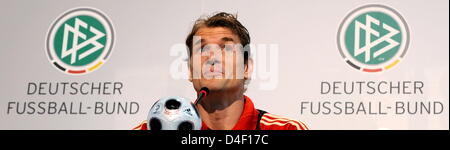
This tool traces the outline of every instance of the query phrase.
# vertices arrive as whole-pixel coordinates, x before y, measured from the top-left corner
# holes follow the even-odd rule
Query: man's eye
[[[227,47],[226,45],[224,49],[226,50],[224,51],[229,51],[233,50],[233,46],[229,45]]]
[[[201,52],[205,52],[209,50],[209,47],[207,46],[202,46],[200,49]]]

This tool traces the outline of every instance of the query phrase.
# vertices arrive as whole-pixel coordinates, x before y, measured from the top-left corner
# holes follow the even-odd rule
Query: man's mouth
[[[210,66],[208,70],[205,70],[204,75],[209,77],[212,76],[223,76],[223,72],[221,68],[212,66]]]

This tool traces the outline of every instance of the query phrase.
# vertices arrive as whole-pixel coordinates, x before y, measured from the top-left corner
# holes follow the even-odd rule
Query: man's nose
[[[220,63],[220,62],[222,58],[222,49],[219,47],[216,47],[212,48],[209,52],[208,57],[207,64],[211,64],[212,65]]]
[[[220,59],[216,58],[218,57],[212,56],[214,57],[209,57],[206,62],[205,64],[210,65],[215,65],[220,64]]]

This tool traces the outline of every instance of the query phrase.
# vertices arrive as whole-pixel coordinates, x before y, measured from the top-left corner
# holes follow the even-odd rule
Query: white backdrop
[[[269,54],[276,66],[268,73],[256,71],[246,93],[254,101],[257,108],[305,122],[312,129],[449,129],[449,43],[449,5],[447,0],[345,0],[341,1],[323,0],[262,1],[258,0],[233,0],[229,1],[211,0],[163,0],[159,1],[135,0],[120,1],[94,0],[67,1],[49,0],[34,1],[30,0],[0,0],[0,129],[130,129],[145,119],[152,104],[159,98],[167,96],[182,96],[195,100],[195,94],[190,82],[182,78],[175,78],[171,68],[181,57],[174,49],[183,43],[193,23],[198,17],[220,11],[238,14],[238,18],[249,30],[253,45],[277,45],[278,54]],[[398,11],[407,22],[410,32],[410,44],[406,55],[402,61],[392,69],[381,73],[367,73],[355,70],[346,63],[340,55],[336,39],[339,26],[343,20],[352,10],[368,4],[380,4],[388,6]],[[88,74],[75,76],[62,73],[49,62],[45,45],[48,30],[54,21],[65,12],[76,7],[93,7],[105,13],[112,22],[115,33],[114,46],[108,60],[97,70]],[[302,110],[301,103],[307,101],[311,102],[340,101],[372,103],[372,109],[378,109],[378,104],[391,105],[394,101],[409,102],[437,102],[443,105],[442,113],[435,114],[396,114],[392,110],[385,114],[313,114],[307,109]],[[338,95],[322,94],[320,84],[324,82],[343,81],[349,82],[362,81],[393,81],[420,81],[424,83],[423,94],[342,94]],[[109,103],[118,102],[128,103],[135,102],[140,106],[135,114],[95,114],[91,111],[86,110],[86,114],[18,114],[15,109],[10,109],[11,102],[17,102],[22,109],[25,102],[51,102],[59,104],[73,102],[74,111],[79,111],[79,104],[94,107],[95,102]],[[123,86],[121,94],[111,95],[61,95],[50,95],[26,94],[29,82],[35,83],[78,82],[121,82]],[[253,58],[258,59],[264,50],[254,49]],[[263,87],[269,83],[271,88]],[[171,50],[176,54],[171,56]]]

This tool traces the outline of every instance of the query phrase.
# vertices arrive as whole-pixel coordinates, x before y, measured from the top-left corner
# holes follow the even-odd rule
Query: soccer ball
[[[193,103],[182,97],[168,97],[160,99],[152,106],[149,112],[147,120],[148,121],[147,125],[149,130],[200,130],[201,128],[202,122],[196,108]]]

